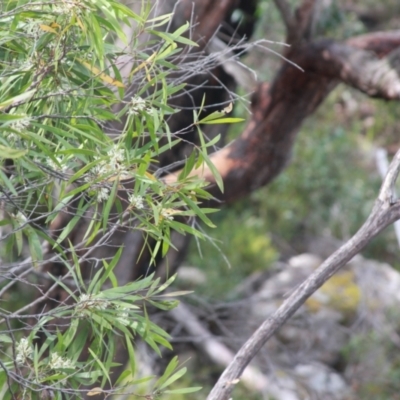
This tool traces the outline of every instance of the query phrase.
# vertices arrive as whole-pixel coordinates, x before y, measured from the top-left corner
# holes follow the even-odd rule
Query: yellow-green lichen
[[[318,312],[323,307],[330,307],[342,313],[347,317],[356,312],[356,311],[361,299],[361,291],[355,280],[354,272],[350,271],[344,271],[335,275],[328,280],[314,296],[307,300],[306,305],[311,312]]]

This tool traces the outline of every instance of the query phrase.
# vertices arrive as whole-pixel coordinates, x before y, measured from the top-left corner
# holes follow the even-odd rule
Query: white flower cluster
[[[32,346],[30,342],[27,338],[22,338],[19,342],[16,347],[16,360],[17,364],[22,365],[26,364],[27,360],[32,358],[32,355],[33,351]]]
[[[30,123],[30,121],[27,117],[26,119],[22,119],[14,122],[10,124],[10,128],[11,128],[19,133],[21,133],[27,129]],[[6,132],[5,135],[7,139],[15,143],[16,141],[20,139],[20,137],[18,134],[11,132]]]
[[[63,0],[54,4],[53,9],[54,12],[58,14],[65,15],[71,15],[72,12],[79,12],[79,10],[83,5],[79,2],[81,1],[71,0]]]
[[[100,203],[108,199],[110,193],[110,189],[108,187],[96,185],[96,186],[91,188],[96,191],[96,199],[98,203]],[[92,174],[89,174],[84,177],[85,182],[92,183],[97,177]]]
[[[123,162],[125,158],[124,151],[124,150],[115,146],[114,146],[107,153],[110,158],[110,162],[115,164]]]
[[[118,322],[125,326],[129,326],[131,323],[131,321],[129,319],[129,314],[126,308],[118,307],[117,318]]]
[[[174,218],[172,214],[176,213],[175,212],[175,210],[171,209],[162,209],[160,213],[160,215],[164,218],[168,220],[173,220]]]
[[[79,297],[79,301],[76,306],[76,312],[78,316],[82,316],[84,310],[104,310],[108,308],[109,308],[110,304],[107,300],[96,298],[89,294],[83,294]]]
[[[139,113],[144,111],[149,112],[151,111],[151,107],[148,107],[145,100],[139,96],[136,96],[131,98],[131,100],[129,104],[128,114],[133,115],[135,115]]]
[[[111,158],[108,160],[99,162],[92,170],[94,174],[98,176],[107,175],[111,173],[119,172],[123,171],[125,167],[124,168],[123,162],[125,159],[124,150],[115,146],[108,151],[107,155]]]
[[[117,173],[121,176],[128,176],[129,174],[125,167],[124,163],[125,157],[124,150],[117,146],[113,146],[108,152],[109,159],[100,161],[97,165],[93,167],[93,168],[89,174],[84,177],[85,181],[90,183],[99,178],[104,177],[104,178]],[[97,188],[97,201],[101,202],[108,199],[111,190],[107,187],[102,186],[102,187]]]
[[[38,21],[34,19],[30,18],[29,18],[27,19],[26,19],[25,23],[22,27],[22,30],[27,34],[36,38],[36,39],[40,36],[41,32]]]
[[[97,202],[100,203],[107,200],[109,196],[110,192],[109,188],[105,187],[100,187],[97,191]]]
[[[22,132],[26,130],[30,124],[30,122],[29,118],[24,119],[18,120],[9,125],[14,130],[21,133]]]
[[[137,195],[137,196],[132,194],[131,196],[130,194],[128,201],[129,199],[130,204],[134,207],[138,209],[143,209],[144,207],[144,200],[142,196]]]
[[[49,367],[54,370],[65,369],[70,369],[74,368],[74,364],[71,360],[66,358],[62,358],[57,352],[52,352],[50,358]]]

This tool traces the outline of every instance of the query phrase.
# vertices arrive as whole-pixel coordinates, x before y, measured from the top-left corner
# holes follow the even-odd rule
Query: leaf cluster
[[[18,262],[24,256],[29,256],[28,281],[40,282],[46,242],[69,272],[64,277],[49,277],[68,294],[67,301],[55,309],[37,316],[37,322],[26,335],[6,328],[3,322],[22,319],[27,306],[13,312],[2,309],[0,341],[4,358],[0,365],[0,392],[4,399],[11,399],[15,395],[35,399],[47,393],[54,398],[73,398],[90,385],[98,385],[90,394],[100,394],[108,383],[112,392],[122,391],[139,383],[135,379],[136,368],[133,341],[139,336],[159,355],[160,346],[170,348],[169,335],[149,319],[146,306],[168,310],[176,305],[176,301],[161,293],[172,283],[173,278],[162,284],[151,276],[120,287],[114,272],[122,249],[110,260],[103,260],[88,283],[81,275],[82,248],[90,250],[119,227],[139,230],[148,238],[155,239],[156,245],[151,249],[153,262],[158,253],[165,255],[171,245],[171,230],[203,238],[203,233],[196,228],[195,217],[213,227],[207,214],[214,211],[200,205],[209,196],[201,179],[191,177],[192,170],[207,164],[214,173],[222,190],[222,181],[207,154],[218,138],[208,143],[199,128],[200,124],[231,123],[237,120],[225,117],[227,109],[200,120],[196,111],[193,126],[198,128],[201,142],[186,161],[176,183],[168,185],[163,181],[157,166],[157,158],[182,140],[168,129],[167,118],[178,111],[168,104],[170,98],[184,89],[184,83],[175,84],[172,75],[179,67],[173,62],[185,46],[197,46],[185,34],[189,28],[189,23],[172,32],[161,31],[171,20],[170,14],[152,18],[150,5],[144,2],[141,12],[137,14],[117,0],[61,0],[37,2],[30,0],[7,0],[1,5],[0,26],[0,152],[1,254],[8,262]],[[174,358],[163,376],[155,383],[152,395],[157,396],[167,391],[169,386],[185,373]],[[122,339],[129,355],[129,366],[111,386],[110,371],[115,365],[116,342]],[[88,212],[92,216],[81,243],[72,245],[68,238]],[[61,212],[72,216],[55,237],[49,234],[48,227]],[[132,65],[129,72],[122,75],[120,67],[124,59]],[[11,280],[1,293],[16,283]],[[182,394],[195,389],[179,389]],[[117,133],[112,126],[121,126]],[[36,340],[45,337],[42,345]]]

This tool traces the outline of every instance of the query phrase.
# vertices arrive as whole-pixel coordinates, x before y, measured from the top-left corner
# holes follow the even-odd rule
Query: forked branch
[[[381,187],[380,192],[369,217],[356,234],[346,243],[334,253],[292,293],[272,315],[268,317],[237,353],[234,359],[225,370],[207,398],[207,400],[228,400],[244,369],[260,350],[261,348],[274,334],[305,302],[319,288],[342,267],[364,248],[368,243],[388,226],[400,218],[400,201],[394,199],[394,186],[400,171],[400,149],[394,157]]]
[[[209,182],[212,194],[222,201],[232,202],[267,184],[282,171],[286,164],[298,131],[306,117],[313,114],[329,93],[339,82],[343,82],[371,96],[392,100],[400,100],[400,31],[362,35],[341,43],[325,39],[302,44],[292,50],[288,57],[290,61],[301,67],[303,71],[288,63],[284,63],[272,84],[259,83],[253,95],[252,108],[252,115],[241,136],[224,148],[211,155],[211,160],[223,179],[225,188],[224,193],[220,193],[215,184],[215,178],[211,170],[205,166],[193,171],[192,175],[198,176]],[[176,183],[179,172],[165,177],[165,182],[172,185]]]

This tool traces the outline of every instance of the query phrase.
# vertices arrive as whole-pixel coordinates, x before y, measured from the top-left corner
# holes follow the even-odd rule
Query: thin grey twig
[[[378,148],[376,151],[376,156],[377,168],[382,179],[384,179],[388,171],[389,167],[388,155],[386,149],[382,148]],[[400,248],[400,221],[395,221],[394,224],[394,228],[397,240],[399,246]],[[395,196],[396,194],[394,188],[392,192]]]

